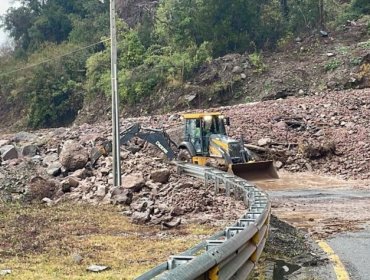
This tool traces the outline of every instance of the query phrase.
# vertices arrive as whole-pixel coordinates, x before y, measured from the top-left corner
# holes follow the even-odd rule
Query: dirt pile
[[[216,195],[210,188],[205,188],[202,181],[177,174],[175,166],[164,160],[160,151],[142,140],[134,139],[121,149],[122,169],[122,184],[121,188],[113,187],[112,168],[112,159],[108,156],[101,156],[93,166],[88,156],[95,145],[109,138],[110,131],[105,124],[92,126],[85,124],[80,126],[50,130],[39,131],[33,134],[24,132],[13,135],[6,135],[0,142],[1,156],[2,160],[0,168],[0,196],[2,200],[9,201],[19,199],[29,202],[42,202],[52,205],[61,201],[82,201],[94,204],[113,204],[120,208],[123,213],[131,217],[133,222],[141,224],[161,224],[169,228],[177,225],[184,221],[197,220],[201,222],[213,222],[238,218],[246,210],[241,202],[237,202],[220,194]],[[123,128],[131,125],[131,120],[122,123]],[[141,119],[144,124],[157,120]],[[9,151],[13,151],[12,157],[7,157]]]

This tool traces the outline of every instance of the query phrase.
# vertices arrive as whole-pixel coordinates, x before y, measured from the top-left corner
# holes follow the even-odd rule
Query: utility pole
[[[110,18],[111,40],[111,73],[112,103],[112,144],[113,166],[113,174],[114,186],[119,187],[121,186],[121,173],[120,150],[120,132],[119,109],[118,87],[117,76],[117,49],[116,26],[116,20],[115,0],[110,0]]]

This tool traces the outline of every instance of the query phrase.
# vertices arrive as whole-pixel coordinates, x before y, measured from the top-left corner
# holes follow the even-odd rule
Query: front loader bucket
[[[255,162],[239,164],[234,164],[229,166],[229,168],[228,172],[246,180],[251,181],[255,181],[273,179],[278,179],[279,177],[277,173],[276,169],[273,164],[273,161],[264,161],[262,162]]]

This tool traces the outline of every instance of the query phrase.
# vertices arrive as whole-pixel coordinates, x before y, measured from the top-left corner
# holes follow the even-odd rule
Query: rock
[[[61,163],[57,162],[55,162],[51,164],[46,170],[47,174],[51,176],[57,176],[61,173],[61,169],[62,167]]]
[[[71,257],[73,261],[73,262],[77,264],[81,264],[83,260],[83,258],[80,254],[76,253],[74,253],[74,255],[73,253]]]
[[[142,189],[145,184],[145,181],[142,173],[134,173],[124,176],[122,176],[122,188],[129,189],[133,191],[134,192],[138,192]]]
[[[72,176],[69,176],[68,179],[69,184],[72,188],[76,188],[78,187],[80,182],[79,181],[78,179]]]
[[[275,166],[277,169],[281,169],[283,167],[283,163],[281,161],[277,161],[275,162]]]
[[[1,156],[4,161],[15,159],[19,158],[18,157],[18,151],[16,149],[13,145],[6,145],[0,148],[0,152]]]
[[[170,177],[171,173],[168,169],[161,169],[156,171],[155,171],[150,174],[150,179],[155,183],[162,183],[164,184],[168,182]]]
[[[48,198],[52,199],[58,189],[56,183],[50,180],[47,180],[39,176],[32,177],[26,189],[26,191],[24,195],[27,202],[28,201],[36,200],[40,201],[45,198]]]
[[[184,214],[184,210],[180,207],[176,206],[171,210],[170,215],[173,216],[180,216]]]
[[[52,164],[53,163],[58,160],[58,154],[54,153],[51,153],[53,154],[46,155],[43,160],[43,164],[44,166],[48,166]]]
[[[266,146],[270,144],[271,142],[272,144],[272,140],[269,138],[261,138],[263,139],[259,139],[257,143],[259,147],[260,146]]]
[[[7,140],[0,140],[0,147],[4,146],[9,144],[9,141]]]
[[[95,265],[90,265],[87,269],[87,271],[98,273],[99,272],[105,271],[110,269],[110,267],[109,266]]]
[[[137,211],[133,213],[131,217],[132,222],[136,224],[143,224],[147,223],[150,219],[150,216],[149,211],[145,212],[139,212]]]
[[[0,276],[5,276],[12,273],[12,270],[8,269],[3,269],[5,270],[0,270]]]
[[[13,140],[16,142],[31,142],[36,140],[37,138],[38,137],[34,134],[27,132],[21,131],[23,132],[20,132],[15,135]]]
[[[39,150],[37,146],[35,145],[29,144],[31,145],[27,145],[22,148],[22,153],[21,151],[22,156],[27,157],[32,157],[36,156],[39,152]]]
[[[241,78],[242,80],[243,78],[243,80],[247,78],[246,74],[242,73],[240,74]]]
[[[187,95],[184,97],[187,102],[191,102],[196,99],[197,95],[195,94],[190,94],[192,95]]]
[[[48,206],[52,206],[54,204],[53,200],[52,200],[49,198],[46,197],[42,199],[42,203],[44,203],[48,205]]]
[[[175,187],[180,189],[187,188],[194,188],[194,184],[191,182],[182,182],[180,183]]]
[[[304,93],[305,93],[303,89],[300,89],[298,92],[299,95],[304,95]]]
[[[133,154],[135,154],[141,151],[142,149],[143,148],[139,145],[131,145],[126,148],[126,149],[132,153]]]
[[[320,31],[320,35],[323,37],[328,37],[328,35],[329,35],[327,31],[321,30]]]
[[[180,225],[181,223],[181,219],[179,218],[178,220],[173,223],[163,222],[162,225],[163,227],[171,229],[172,228],[174,228]]]
[[[67,140],[64,144],[61,152],[59,156],[60,163],[65,167],[67,171],[73,171],[84,168],[87,163],[89,158],[88,153],[85,148],[81,146],[78,142],[71,140]]]
[[[68,180],[65,180],[61,182],[61,186],[63,193],[67,193],[71,192],[71,185],[70,185]]]
[[[288,127],[285,121],[279,121],[278,123],[274,124],[274,128],[275,127],[281,130],[286,130]]]
[[[234,66],[232,70],[232,73],[235,74],[241,74],[243,71],[242,67],[238,66]]]
[[[99,198],[102,198],[100,199],[104,198],[107,193],[107,186],[102,185],[98,185],[97,188],[95,195]]]
[[[31,160],[32,160],[33,163],[37,164],[41,164],[42,162],[42,157],[40,155],[37,155],[33,156]]]
[[[112,191],[112,195],[111,200],[112,201],[114,205],[122,204],[123,205],[130,205],[132,201],[133,196],[132,192],[126,189],[120,188],[116,188]]]
[[[75,170],[77,171],[73,172],[71,176],[79,179],[85,179],[88,175],[88,173],[86,169],[84,167],[83,169]]]
[[[172,115],[168,118],[169,123],[170,122],[172,122],[178,120],[180,117],[180,115],[176,114]]]
[[[135,211],[143,212],[147,211],[147,210],[151,212],[153,208],[154,203],[155,202],[147,198],[141,198],[130,205],[131,209]]]

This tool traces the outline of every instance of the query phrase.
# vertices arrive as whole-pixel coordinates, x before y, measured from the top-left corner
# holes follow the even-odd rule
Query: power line
[[[15,73],[21,71],[36,67],[43,64],[60,59],[61,58],[65,57],[70,55],[81,51],[95,46],[97,45],[111,40],[110,37],[109,39],[105,39],[87,46],[83,47],[80,48],[67,53],[65,53],[61,55],[53,57],[43,61],[20,68],[16,69],[6,73],[0,73],[0,77]]]

